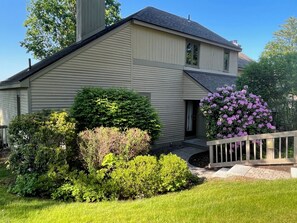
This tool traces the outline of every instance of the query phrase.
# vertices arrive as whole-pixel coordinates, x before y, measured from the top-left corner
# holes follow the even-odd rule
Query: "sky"
[[[186,18],[190,15],[192,21],[197,22],[218,34],[228,40],[237,40],[243,49],[243,52],[253,59],[257,61],[266,44],[273,39],[273,33],[280,29],[280,25],[284,24],[287,19],[291,16],[297,17],[297,0],[181,0],[118,0],[121,4],[121,16],[124,18],[148,6],[154,7],[174,14]],[[0,81],[5,79],[28,67],[28,58],[33,58],[33,56],[20,46],[20,42],[24,39],[26,30],[23,25],[27,15],[26,7],[30,0],[0,0]],[[38,62],[33,59],[33,63]]]

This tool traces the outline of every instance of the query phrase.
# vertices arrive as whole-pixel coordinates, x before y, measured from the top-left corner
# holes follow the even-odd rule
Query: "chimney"
[[[105,0],[77,0],[76,3],[77,14],[76,29],[76,40],[77,42],[85,39],[96,33],[105,29]]]

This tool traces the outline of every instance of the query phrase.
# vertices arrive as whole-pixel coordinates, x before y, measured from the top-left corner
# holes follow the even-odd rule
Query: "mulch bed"
[[[209,162],[209,153],[207,150],[206,152],[198,153],[191,156],[188,162],[192,165],[198,167],[204,168],[208,166]]]

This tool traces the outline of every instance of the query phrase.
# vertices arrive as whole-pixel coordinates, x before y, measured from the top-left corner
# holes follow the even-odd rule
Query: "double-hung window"
[[[224,62],[223,67],[224,65],[224,71],[227,72],[229,71],[229,67],[230,55],[230,51],[225,50],[224,53]]]
[[[187,40],[186,47],[186,64],[192,66],[199,67],[199,58],[200,44],[196,42],[188,41]]]

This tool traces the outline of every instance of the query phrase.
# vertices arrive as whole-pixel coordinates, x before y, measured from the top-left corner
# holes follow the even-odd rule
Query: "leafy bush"
[[[180,190],[188,187],[193,183],[195,183],[196,178],[192,176],[188,169],[185,161],[175,155],[165,155],[160,158],[160,160],[153,156],[138,156],[127,162],[110,153],[103,159],[101,169],[87,173],[82,171],[78,172],[77,171],[73,172],[66,177],[66,182],[52,193],[52,198],[57,200],[72,201],[83,201],[92,202],[105,200],[124,199],[133,199],[153,196],[157,194]]]
[[[296,64],[297,58],[297,52],[294,53],[290,53],[273,55],[267,58],[263,57],[262,56],[258,62],[254,62],[245,68],[243,74],[239,77],[238,77],[236,85],[238,89],[242,89],[245,85],[249,86],[249,91],[257,95],[259,95],[267,102],[269,106],[274,112],[274,120],[278,129],[285,131],[297,130],[297,103],[294,98],[297,93],[297,68]]]
[[[152,156],[139,156],[134,159],[128,162],[123,164],[114,171],[111,175],[111,177],[114,181],[117,186],[118,184],[119,190],[120,198],[126,199],[131,198],[135,198],[150,197],[157,194],[159,187],[160,183],[159,172],[159,168],[158,163],[156,157]]]
[[[103,159],[107,154],[112,153],[116,155],[120,156],[127,161],[136,156],[139,155],[147,154],[149,150],[150,146],[150,138],[148,134],[144,131],[135,128],[126,130],[122,132],[117,128],[108,128],[100,127],[93,130],[87,130],[79,133],[80,144],[79,142],[80,151],[82,158],[85,162],[89,171],[98,170],[101,166]]]
[[[76,95],[71,111],[72,115],[78,122],[78,127],[80,131],[87,129],[85,128],[91,129],[102,126],[107,127],[116,127],[122,130],[129,128],[138,128],[142,130],[147,131],[153,141],[157,139],[160,133],[161,126],[160,125],[160,121],[156,112],[152,107],[148,99],[130,90],[124,89],[112,89],[90,88],[84,88]]]
[[[112,182],[108,177],[106,173],[106,169],[102,169],[102,170],[95,172],[90,173],[86,173],[83,171],[72,173],[73,176],[69,179],[69,181],[65,183],[52,193],[52,198],[55,200],[71,201],[88,202],[93,202],[105,200],[113,200],[117,198],[117,193],[118,189],[113,186],[110,182]]]
[[[110,175],[116,164],[119,165],[121,162],[115,155],[110,153],[103,159],[102,166],[101,170],[94,171],[87,173],[83,171],[74,171],[68,174],[69,175],[65,178],[65,182],[51,194],[52,198],[56,200],[71,201],[81,201],[92,202],[106,200],[113,200],[118,198],[118,193],[119,189],[111,178]]]
[[[276,128],[272,124],[272,117],[271,112],[268,108],[266,103],[260,97],[248,92],[246,87],[240,91],[235,91],[234,86],[225,86],[227,87],[218,88],[216,93],[209,93],[207,97],[202,100],[200,104],[201,110],[206,118],[207,122],[207,137],[210,139],[215,139],[237,137],[248,135],[264,133],[270,132]]]
[[[76,158],[76,133],[74,120],[70,118],[66,112],[56,112],[42,111],[44,112],[22,115],[12,120],[9,126],[9,132],[11,148],[11,153],[8,162],[8,167],[18,176],[12,191],[22,195],[34,195],[43,193],[48,194],[47,188],[51,188],[51,186],[55,184],[47,177],[48,172],[52,174],[60,168],[64,169],[68,169],[68,163]]]
[[[128,162],[121,165],[111,174],[111,178],[112,178],[119,189],[119,197],[124,199],[131,198],[135,198],[150,197],[159,193],[163,193],[181,190],[181,189],[189,187],[191,183],[195,180],[189,170],[185,161],[175,155],[170,154],[168,155],[164,155],[160,157],[160,160],[158,160],[153,156],[139,156]]]
[[[187,187],[189,185],[189,181],[191,178],[191,174],[185,161],[178,157],[178,156],[171,154],[167,155],[163,155],[161,156],[159,161],[160,167],[161,188],[160,192],[167,192],[180,190]]]

